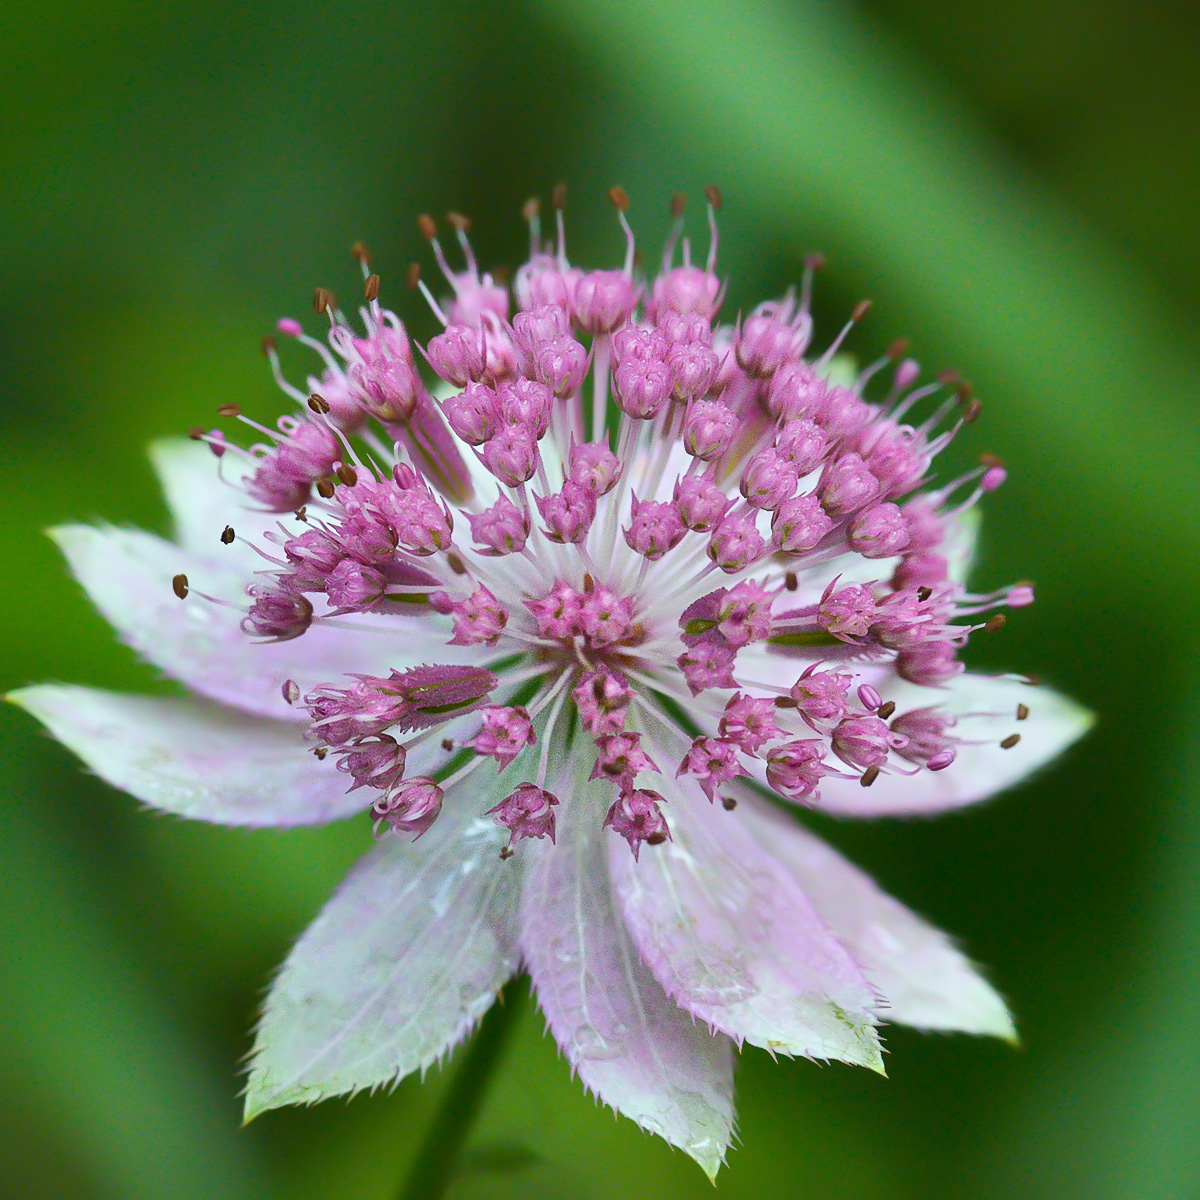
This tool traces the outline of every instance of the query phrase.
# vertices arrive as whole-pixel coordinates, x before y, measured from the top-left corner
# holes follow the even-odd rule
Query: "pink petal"
[[[419,842],[389,835],[359,863],[293,949],[271,989],[257,1034],[246,1098],[246,1120],[270,1108],[395,1084],[410,1072],[427,1069],[466,1036],[516,969],[520,863],[499,858],[505,834],[491,821],[473,816],[482,803],[461,793],[448,798],[447,810]]]
[[[432,641],[416,621],[403,618],[378,619],[379,634],[318,625],[292,641],[261,644],[239,628],[248,601],[241,590],[250,577],[243,563],[221,560],[219,538],[214,533],[212,558],[203,558],[143,531],[74,525],[51,531],[90,598],[127,644],[169,675],[210,698],[251,712],[284,720],[304,720],[306,713],[283,702],[280,688],[287,679],[295,680],[302,693],[321,683],[335,681],[348,672],[381,673],[436,658],[438,662],[468,661],[463,649]],[[172,592],[171,579],[177,572],[186,574],[193,592],[181,602]],[[238,607],[228,607],[206,601],[200,591],[227,601]]]
[[[737,814],[709,804],[699,791],[663,777],[656,782],[668,801],[664,808],[672,829],[672,840],[656,847],[644,846],[638,863],[620,839],[609,839],[610,868],[624,918],[641,955],[669,995],[692,1014],[730,1036],[770,1050],[822,1059],[833,1058],[882,1070],[874,1009],[877,997],[856,963],[823,923],[789,871],[747,832]]]
[[[219,465],[207,445],[189,440],[174,438],[156,441],[149,447],[149,456],[164,492],[173,523],[174,541],[183,548],[203,557],[219,558],[222,562],[255,571],[266,565],[248,545],[238,541],[227,547],[219,544],[220,534],[227,525],[233,526],[238,536],[261,545],[261,534],[268,529],[277,530],[281,516],[255,507],[244,492],[234,485],[244,471],[244,465],[228,453]],[[284,514],[285,523],[294,524],[289,514]]]
[[[571,793],[566,786],[556,846],[547,841],[523,844],[518,852],[527,858],[522,900],[522,951],[541,1007],[553,1034],[584,1085],[619,1112],[688,1153],[713,1178],[722,1163],[733,1132],[732,1045],[725,1036],[711,1033],[674,1003],[639,959],[616,908],[605,860],[605,835],[594,815],[603,808],[602,787],[580,783]]]
[[[347,796],[348,777],[335,770],[331,758],[321,763],[311,753],[296,725],[243,715],[203,701],[118,694],[76,686],[41,685],[14,692],[7,697],[43,722],[52,734],[108,783],[157,808],[186,817],[228,825],[285,826],[323,823],[366,811],[372,798],[361,791]]]
[[[751,797],[736,810],[758,842],[787,865],[818,913],[887,1000],[880,1014],[892,1021],[931,1030],[950,1030],[1015,1039],[1015,1032],[1006,1004],[947,936],[884,892],[866,875],[794,819]]]
[[[856,781],[829,780],[822,783],[820,808],[841,816],[856,817],[928,815],[980,801],[1014,784],[1054,759],[1091,728],[1093,714],[1049,688],[967,673],[956,680],[945,690],[903,684],[891,684],[884,698],[897,701],[898,711],[938,705],[955,714],[986,713],[982,716],[962,716],[952,732],[963,739],[980,744],[959,745],[955,762],[948,768],[934,773],[924,769],[912,776],[882,773],[869,788],[861,788]],[[1020,742],[1007,750],[999,744],[1013,733],[1020,733]],[[1016,720],[1018,704],[1029,707],[1028,719]]]

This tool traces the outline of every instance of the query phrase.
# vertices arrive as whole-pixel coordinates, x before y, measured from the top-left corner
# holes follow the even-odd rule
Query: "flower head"
[[[420,222],[450,294],[424,292],[444,331],[415,347],[362,254],[366,299],[355,319],[319,289],[323,339],[285,319],[279,332],[320,356],[303,389],[287,382],[274,341],[266,349],[278,382],[299,407],[246,449],[216,431],[154,452],[179,524],[176,545],[134,531],[72,527],[55,534],[94,600],[132,646],[195,692],[194,700],[123,697],[78,688],[34,687],[16,697],[105,778],[162,808],[229,825],[308,824],[358,814],[379,841],[292,952],[268,1000],[250,1079],[248,1111],[377,1086],[429,1065],[468,1032],[509,976],[524,962],[549,1025],[587,1087],[715,1172],[732,1137],[732,1048],[739,1044],[881,1068],[879,1022],[1008,1035],[1007,1009],[952,945],[805,831],[780,804],[864,817],[935,812],[981,799],[1045,762],[1086,728],[1086,715],[1028,680],[965,673],[961,655],[969,639],[1033,599],[1026,584],[978,595],[965,586],[977,500],[1004,480],[994,459],[936,487],[927,481],[934,458],[980,408],[955,380],[919,384],[919,368],[897,348],[855,375],[834,355],[866,309],[815,355],[810,285],[724,325],[716,264],[718,192],[708,191],[709,252],[697,265],[678,219],[653,280],[638,275],[624,192],[613,190],[627,250],[619,268],[585,272],[567,260],[561,194],[556,194],[557,239],[544,244],[536,205],[528,209],[532,251],[509,292],[479,270],[461,217],[451,221],[465,266],[453,270],[431,219]]]

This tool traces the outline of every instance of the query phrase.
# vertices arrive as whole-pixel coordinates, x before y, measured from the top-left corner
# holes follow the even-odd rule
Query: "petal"
[[[619,838],[609,837],[610,866],[621,909],[640,954],[670,996],[698,1018],[737,1039],[775,1051],[821,1059],[834,1058],[883,1071],[873,1011],[877,997],[856,963],[824,924],[789,872],[752,838],[736,815],[711,806],[700,792],[664,777],[654,780],[669,802],[665,809],[673,839],[657,847],[645,846],[638,862]]]
[[[291,952],[269,994],[256,1039],[246,1099],[246,1120],[268,1109],[393,1084],[411,1072],[428,1068],[468,1034],[518,966],[517,913],[520,872],[518,860],[500,860],[503,832],[491,821],[474,815],[484,804],[462,788],[447,797],[448,810],[419,841],[388,835],[356,867]]]
[[[883,1014],[890,1020],[928,1030],[951,1030],[1015,1040],[1015,1031],[1006,1004],[944,933],[932,926],[879,888],[868,876],[788,816],[753,798],[737,810],[758,842],[787,865],[825,923],[853,956],[887,1001]]]
[[[169,675],[210,698],[253,713],[293,721],[306,719],[304,710],[288,706],[280,693],[285,680],[294,680],[302,692],[355,671],[376,674],[426,661],[466,662],[468,648],[449,647],[433,639],[416,619],[379,617],[377,633],[317,624],[302,636],[287,642],[261,643],[243,633],[239,626],[247,603],[242,591],[251,574],[235,561],[209,560],[140,530],[72,525],[51,530],[82,587],[128,645]],[[195,593],[182,602],[172,594],[171,578],[182,571],[195,590],[229,602],[218,605]]]
[[[257,543],[265,530],[276,528],[281,515],[254,508],[245,493],[228,480],[237,479],[241,463],[229,454],[219,463],[206,444],[183,439],[161,439],[150,445],[149,456],[163,490],[172,517],[175,541],[185,549],[206,557],[219,557],[224,563],[238,563],[252,571],[262,569],[263,563],[245,541],[236,542],[227,547],[218,541],[226,525],[232,525],[240,537]]]
[[[712,1179],[722,1163],[733,1132],[732,1044],[726,1036],[711,1033],[674,1003],[639,959],[616,908],[605,860],[604,835],[596,815],[604,808],[603,785],[579,783],[564,785],[557,845],[545,840],[519,848],[526,861],[522,901],[522,951],[540,1004],[550,1029],[583,1084],[619,1112],[692,1156]]]
[[[189,818],[230,825],[285,826],[322,823],[365,811],[371,795],[361,791],[347,796],[348,777],[335,770],[331,758],[321,763],[309,751],[297,725],[246,716],[202,701],[117,694],[76,686],[40,685],[11,693],[8,698],[43,722],[52,734],[108,783],[157,808]]]
[[[832,779],[822,783],[820,809],[843,816],[859,817],[927,815],[977,802],[1007,788],[1052,760],[1092,727],[1093,714],[1047,687],[1033,687],[1018,680],[965,674],[945,689],[922,688],[896,681],[883,690],[886,699],[896,700],[898,712],[934,705],[961,716],[953,734],[975,744],[960,745],[955,762],[943,771],[920,770],[915,775],[882,774],[865,790],[855,781]],[[1000,743],[1015,732],[1021,734],[1019,744],[1004,750]],[[1016,714],[1019,703],[1029,708],[1028,718],[1018,722]]]

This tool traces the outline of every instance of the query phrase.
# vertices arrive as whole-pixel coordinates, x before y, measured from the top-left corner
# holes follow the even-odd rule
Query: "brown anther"
[[[1001,613],[996,613],[985,623],[985,631],[989,633],[994,633],[999,631],[1005,626],[1007,619],[1005,614]]]
[[[537,197],[530,197],[522,207],[522,218],[528,223],[537,219],[540,215],[540,199]]]
[[[417,226],[419,234],[428,241],[432,241],[436,239],[437,235],[437,227],[432,217],[427,214],[420,214],[417,218]]]
[[[313,303],[314,311],[318,313],[324,313],[329,312],[336,308],[336,300],[332,292],[322,286],[315,289],[313,296]]]
[[[368,265],[371,260],[371,256],[365,244],[361,241],[356,241],[351,248],[351,253],[354,259],[359,263],[363,265]]]
[[[798,702],[792,697],[785,695],[779,695],[774,698],[774,707],[782,709],[798,708]]]
[[[819,252],[810,252],[804,256],[803,262],[806,269],[814,272],[823,270],[827,263],[825,255]]]
[[[595,590],[595,582],[591,574],[585,572],[583,579],[583,588],[585,592],[590,593]]]
[[[896,709],[896,703],[889,700],[882,704],[877,711],[876,715],[879,719],[886,720],[892,716]]]
[[[903,358],[907,354],[910,347],[910,339],[902,337],[893,342],[886,351],[886,356],[890,361],[895,362]]]
[[[442,750],[448,753],[452,751],[454,747],[453,739],[449,738],[444,738],[441,742],[441,746]]]
[[[733,811],[737,806],[737,800],[730,796],[725,796],[721,798],[723,808],[727,811]]]
[[[294,511],[294,516],[301,522],[307,522],[307,515],[306,506],[301,505],[298,509]]]
[[[1017,705],[1016,716],[1017,721],[1023,721],[1028,718],[1030,711],[1029,707],[1022,703]]]
[[[179,573],[172,578],[172,589],[176,597],[182,600],[188,596],[189,592],[189,586],[186,574]]]
[[[416,262],[412,262],[407,269],[406,276],[406,287],[410,290],[415,290],[419,284],[420,278],[420,264]]]
[[[463,575],[467,573],[467,568],[460,556],[455,553],[449,553],[447,556],[447,563],[452,571],[457,575]]]
[[[635,248],[633,259],[633,265],[638,268],[644,267],[645,260],[644,256],[640,248]]]
[[[917,588],[916,594],[919,602],[924,603],[932,596],[932,588],[923,585]]]
[[[1042,681],[1037,675],[1028,675],[1023,678],[1023,682],[1028,686],[1040,686]]]
[[[979,456],[979,460],[982,465],[989,468],[994,467],[1004,468],[1005,464],[1004,460],[998,456],[990,453],[984,453]]]
[[[961,381],[961,377],[955,368],[947,368],[938,372],[935,377],[938,382],[946,386],[955,385]]]
[[[328,499],[334,495],[334,484],[332,478],[328,476],[324,476],[316,481],[316,489],[321,498]]]
[[[723,205],[723,194],[716,185],[710,184],[705,186],[704,192],[707,201],[714,211],[720,211]]]
[[[1013,733],[1001,741],[1000,746],[1003,749],[1010,749],[1016,746],[1021,741],[1021,735],[1018,733]]]
[[[629,207],[629,199],[627,194],[623,188],[619,186],[613,186],[608,189],[608,195],[610,200],[617,209],[621,212],[627,211]]]
[[[500,860],[504,861],[512,857],[515,852],[511,847],[506,845],[507,846],[502,847],[499,853]]]
[[[264,356],[268,357],[276,350],[277,346],[276,339],[268,334],[261,341],[261,349]]]
[[[207,432],[204,429],[198,426],[190,426],[187,435],[191,440],[202,440]]]
[[[324,761],[328,753],[328,748],[323,746],[318,746],[313,749],[314,756],[320,761]]]
[[[785,575],[784,581],[786,590],[795,592],[798,588],[798,578],[795,572],[788,571]]]
[[[352,465],[343,462],[338,465],[336,469],[336,474],[338,479],[347,486],[352,487],[356,484],[358,479],[357,472]]]
[[[851,321],[855,323],[861,322],[870,311],[874,304],[871,300],[862,300],[856,305],[851,314]]]
[[[872,765],[866,769],[860,777],[860,786],[865,788],[871,786],[876,780],[880,773],[880,768],[876,765]]]
[[[312,412],[319,414],[325,414],[331,411],[331,407],[328,401],[324,397],[317,393],[311,393],[307,400],[307,405]]]
[[[561,211],[565,208],[567,191],[566,183],[558,183],[553,189],[551,193],[551,202],[554,208]]]
[[[978,420],[982,409],[982,403],[976,398],[972,397],[965,405],[962,418],[964,424],[971,424]]]
[[[300,698],[300,688],[294,680],[289,679],[284,681],[281,690],[282,697],[289,705],[294,704],[296,700]]]
[[[380,277],[373,273],[368,276],[364,282],[364,298],[369,304],[378,299],[380,287]]]
[[[240,416],[242,411],[239,405],[235,403],[227,403],[218,406],[217,410],[218,416],[231,418]]]
[[[220,536],[220,541],[226,545],[233,543],[236,538],[235,530],[231,525],[226,525]]]
[[[446,222],[452,229],[456,229],[460,233],[466,233],[471,227],[471,217],[463,217],[462,213],[448,212],[446,215]]]
[[[955,393],[957,401],[961,404],[966,404],[973,397],[973,386],[968,380],[961,380],[955,387]]]
[[[666,834],[660,832],[656,832],[651,834],[645,839],[647,844],[654,846],[660,845],[667,840]]]
[[[678,192],[673,195],[670,206],[670,214],[672,218],[677,219],[682,216],[685,210],[687,202],[686,194],[682,192]]]

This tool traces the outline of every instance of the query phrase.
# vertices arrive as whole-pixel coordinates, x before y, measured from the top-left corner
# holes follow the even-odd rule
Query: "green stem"
[[[502,994],[485,1015],[468,1046],[444,1096],[397,1200],[440,1200],[454,1176],[465,1144],[486,1094],[490,1077],[502,1054],[504,1045],[524,1006],[524,988],[514,988]]]

